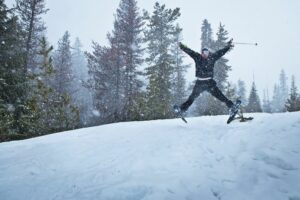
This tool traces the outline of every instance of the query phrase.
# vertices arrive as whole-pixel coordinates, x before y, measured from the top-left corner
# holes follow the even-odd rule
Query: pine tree
[[[274,87],[273,91],[273,95],[271,104],[272,112],[281,112],[281,106],[280,97],[281,99],[280,95],[280,91],[279,88],[277,84],[275,84]]]
[[[279,82],[280,103],[280,107],[279,108],[281,112],[285,112],[286,110],[285,104],[288,98],[288,88],[287,79],[288,79],[286,75],[284,70],[281,70]]]
[[[242,102],[242,104],[243,106],[247,105],[246,92],[246,85],[244,81],[240,80],[238,80],[237,87],[237,95],[240,99]]]
[[[46,14],[49,10],[45,8],[46,0],[16,0],[16,8],[21,20],[21,25],[23,29],[23,35],[25,54],[25,64],[24,71],[26,75],[29,69],[32,72],[34,72],[36,65],[37,60],[35,59],[38,55],[38,49],[39,41],[43,36],[46,28],[42,19],[42,15]]]
[[[217,84],[221,91],[224,91],[224,88],[228,77],[228,73],[231,69],[231,66],[228,65],[228,59],[222,57],[216,62],[214,72],[214,79],[216,80]],[[214,44],[214,49],[217,50],[224,48],[227,44],[228,36],[228,32],[225,30],[224,25],[220,24],[217,34],[217,39],[215,43]]]
[[[76,80],[79,85],[82,85],[82,82],[86,81],[89,78],[86,58],[82,49],[83,47],[81,42],[79,38],[77,37],[75,40],[75,41],[71,48],[71,58],[72,68],[76,76]]]
[[[86,54],[88,58],[88,64],[90,79],[88,80],[87,87],[91,90],[93,98],[93,102],[95,113],[99,113],[98,120],[94,123],[98,124],[103,123],[108,123],[120,121],[121,112],[123,105],[119,102],[121,102],[122,98],[120,90],[121,85],[120,82],[120,68],[118,56],[115,49],[111,47],[103,47],[96,43],[93,43],[93,52]]]
[[[49,98],[51,99],[50,104],[51,102],[51,109],[53,109],[53,113],[51,113],[51,119],[49,125],[51,132],[59,132],[79,128],[80,113],[78,107],[74,105],[70,96],[66,94],[57,93],[54,89],[53,93],[51,93]]]
[[[70,41],[70,35],[67,30],[62,38],[58,41],[58,47],[54,55],[54,59],[55,79],[53,85],[56,91],[59,93],[63,94],[63,93],[67,94],[71,97],[76,91],[76,87],[75,89],[73,88],[74,80],[75,77],[72,68],[71,46]]]
[[[121,0],[119,7],[117,11],[112,37],[116,42],[120,52],[119,57],[121,57],[121,67],[123,68],[120,75],[121,86],[124,93],[124,100],[121,101],[124,105],[122,109],[121,116],[122,120],[131,120],[136,117],[136,112],[134,115],[133,111],[137,109],[137,100],[140,94],[143,83],[140,79],[140,76],[142,73],[140,68],[143,63],[142,32],[144,23],[139,11],[136,0]]]
[[[237,93],[237,89],[236,85],[229,82],[227,82],[227,86],[225,88],[225,93],[224,93],[227,98],[230,99],[236,99],[238,98]],[[228,111],[228,108],[227,109]]]
[[[246,111],[249,112],[262,112],[260,101],[260,99],[257,93],[255,82],[253,82],[249,97],[248,102],[248,106],[247,104]]]
[[[81,127],[84,126],[91,124],[91,119],[92,115],[91,114],[93,109],[91,92],[85,86],[85,84],[88,80],[89,79],[87,63],[84,53],[82,50],[82,45],[79,39],[80,38],[76,38],[71,51],[71,56],[72,70],[74,75],[73,88],[77,88],[74,90],[76,91],[72,96],[73,101],[75,105],[79,108],[80,112],[80,115]]]
[[[271,103],[269,99],[269,95],[268,90],[266,91],[264,91],[263,106],[263,112],[270,113],[272,112]]]
[[[22,35],[21,28],[18,22],[17,18],[11,10],[8,10],[3,0],[0,0],[0,117],[0,134],[29,134],[32,123],[32,113],[29,107],[29,103],[27,100],[28,84],[28,80],[24,73],[24,53],[22,50],[22,40],[20,39]]]
[[[23,82],[19,79],[12,73],[17,71],[13,68],[15,60],[11,57],[10,53],[16,49],[10,48],[15,45],[17,41],[16,35],[14,33],[12,29],[16,27],[17,17],[11,17],[11,11],[9,11],[3,0],[0,0],[0,117],[0,134],[11,133],[11,128],[10,124],[14,123],[13,111],[15,110],[14,105],[16,102],[17,96],[10,92],[10,90],[16,91],[19,87],[13,87],[14,86]],[[10,86],[14,88],[10,88]]]
[[[58,42],[58,47],[54,54],[53,58],[54,72],[53,78],[51,81],[51,86],[55,91],[55,97],[59,109],[56,113],[56,118],[60,120],[60,123],[56,125],[55,129],[65,130],[72,129],[78,126],[78,120],[79,114],[78,107],[75,107],[73,97],[79,89],[73,86],[76,85],[76,81],[74,73],[72,70],[71,43],[70,45],[70,35],[67,30],[62,38]],[[76,113],[76,117],[72,119],[73,113]]]
[[[214,49],[213,32],[211,26],[211,25],[208,21],[207,19],[204,19],[202,24],[201,31],[201,48],[205,48],[204,47],[211,49]]]
[[[184,56],[182,50],[180,49],[178,44],[182,41],[181,34],[182,34],[182,30],[178,24],[176,26],[176,33],[174,39],[174,41],[172,47],[172,53],[174,57],[175,62],[174,65],[174,73],[172,77],[172,94],[173,96],[172,101],[173,103],[178,105],[184,102],[186,98],[186,81],[185,76],[184,76],[186,72],[188,67],[190,67],[190,65],[185,65],[183,62],[183,58]]]
[[[148,109],[147,111],[147,115],[149,119],[157,119],[170,118],[172,115],[172,96],[171,87],[172,85],[171,76],[174,72],[174,58],[169,50],[174,40],[174,36],[176,32],[176,28],[175,23],[177,19],[180,15],[179,8],[173,9],[167,9],[165,5],[161,5],[157,2],[156,2],[153,13],[150,17],[148,13],[145,13],[145,17],[148,21],[147,25],[148,29],[145,33],[146,41],[148,42],[147,49],[149,54],[146,60],[149,66],[146,70],[148,81],[149,79],[149,84],[147,87],[147,105]]]
[[[89,87],[93,89],[93,96],[95,107],[100,113],[101,118],[100,123],[104,123],[131,120],[139,118],[138,115],[140,105],[139,100],[141,96],[143,83],[139,78],[142,74],[140,68],[143,62],[142,33],[144,21],[140,15],[136,0],[121,0],[114,23],[114,28],[111,34],[108,34],[109,46],[107,47],[103,47],[96,43],[94,43],[94,49],[93,53],[88,53],[88,62],[89,72],[92,77],[89,81]]]
[[[300,109],[300,98],[298,92],[298,90],[295,83],[295,78],[296,77],[292,76],[291,86],[289,98],[287,99],[286,106],[287,111],[291,112],[295,111],[299,111]]]
[[[108,52],[108,68],[112,68],[107,72],[112,79],[108,85],[112,90],[113,94],[111,99],[110,100],[113,102],[112,111],[113,122],[123,121],[124,119],[123,115],[124,111],[125,105],[124,85],[124,76],[122,76],[124,73],[124,59],[119,55],[122,55],[122,49],[120,41],[119,43],[120,38],[109,35],[108,34],[108,38],[110,42],[110,48]],[[117,21],[116,23],[115,21],[115,27],[116,25]]]
[[[272,102],[272,112],[285,112],[286,110],[285,104],[288,98],[288,93],[287,78],[285,73],[284,70],[281,70],[279,78],[279,84],[276,84],[274,87],[273,97]]]
[[[35,112],[34,115],[36,123],[35,123],[33,128],[34,130],[34,135],[38,135],[51,133],[51,126],[50,121],[55,119],[52,114],[56,113],[51,108],[50,102],[51,100],[49,97],[53,89],[48,86],[50,77],[53,73],[53,68],[51,64],[51,59],[49,55],[53,48],[53,46],[49,47],[45,37],[43,37],[40,42],[40,46],[38,54],[39,54],[39,59],[37,59],[41,61],[36,63],[39,68],[39,73],[35,73],[33,77],[33,94],[31,97],[31,102],[35,102],[34,107]]]
[[[36,113],[37,113],[37,117],[36,121],[38,122],[35,126],[35,131],[37,135],[45,134],[72,129],[78,127],[79,117],[79,112],[77,108],[70,103],[70,98],[65,94],[58,93],[51,85],[55,76],[55,72],[52,63],[52,59],[50,56],[51,51],[54,50],[52,46],[49,47],[48,43],[45,37],[43,37],[40,42],[39,54],[39,58],[37,64],[39,68],[39,73],[36,73],[34,77],[35,82],[36,82],[34,90],[33,101],[37,102]]]
[[[49,86],[54,70],[52,64],[52,60],[49,55],[53,48],[52,46],[49,47],[48,43],[45,37],[40,40],[39,55],[39,62],[36,63],[39,68],[39,73],[35,73],[34,77],[35,83],[33,99],[37,103],[36,112],[36,121],[39,122],[35,124],[35,134],[47,134],[52,132],[54,126],[52,121],[57,120],[55,117],[55,113],[57,112],[51,104],[54,99],[51,99],[51,94],[53,93],[53,89]]]

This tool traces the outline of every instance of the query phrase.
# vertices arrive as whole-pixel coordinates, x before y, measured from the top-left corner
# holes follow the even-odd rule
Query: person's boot
[[[187,121],[184,116],[184,112],[178,105],[174,105],[173,108],[174,112],[176,116],[181,118],[186,124],[187,122]]]
[[[173,108],[174,112],[177,114],[182,114],[183,113],[181,109],[178,105],[174,105]]]

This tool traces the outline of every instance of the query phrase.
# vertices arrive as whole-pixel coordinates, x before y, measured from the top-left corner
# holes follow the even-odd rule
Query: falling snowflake
[[[15,107],[11,104],[8,104],[7,106],[7,110],[10,112],[14,112],[15,111]]]
[[[94,116],[100,117],[100,112],[97,110],[93,110],[92,112]]]

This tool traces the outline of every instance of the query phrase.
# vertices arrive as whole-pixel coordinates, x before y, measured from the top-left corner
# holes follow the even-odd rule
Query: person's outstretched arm
[[[214,53],[213,54],[214,59],[217,60],[227,53],[233,46],[232,41],[234,40],[232,39],[231,39],[224,48],[219,50]]]
[[[186,53],[191,57],[194,59],[198,56],[199,56],[199,53],[196,52],[192,50],[185,45],[180,42],[179,45],[180,49],[184,51]]]

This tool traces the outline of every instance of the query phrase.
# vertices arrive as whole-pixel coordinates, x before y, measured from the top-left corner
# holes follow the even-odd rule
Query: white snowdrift
[[[225,124],[228,116],[188,118],[189,123],[185,124],[179,119],[124,123],[114,124],[60,133],[24,141],[0,143],[0,200],[7,200],[178,200],[300,200],[300,112],[296,113],[270,114],[253,114],[254,120],[246,123],[234,122],[229,125]]]

